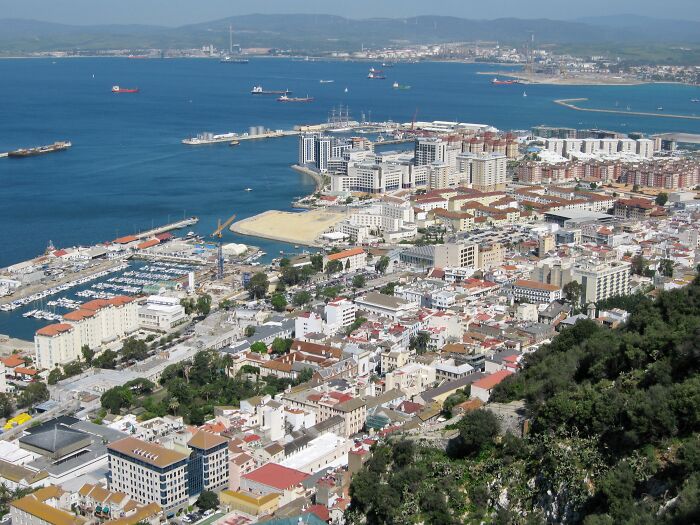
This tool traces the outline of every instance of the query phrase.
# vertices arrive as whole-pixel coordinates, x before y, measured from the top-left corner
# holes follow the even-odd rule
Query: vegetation
[[[375,269],[378,273],[382,273],[383,274],[387,271],[390,261],[389,257],[385,256],[381,256],[380,258],[375,265]]]
[[[586,525],[698,523],[700,514],[700,278],[686,288],[661,293],[655,302],[641,295],[608,299],[597,306],[606,308],[627,306],[631,314],[627,325],[612,331],[589,320],[580,321],[525,358],[524,370],[501,383],[492,393],[492,401],[507,402],[523,399],[532,428],[526,437],[496,436],[497,422],[486,409],[469,413],[458,423],[459,435],[445,451],[401,442],[376,446],[373,456],[351,485],[352,504],[347,514],[349,523],[524,523],[582,523]]]
[[[253,299],[258,299],[262,298],[266,296],[269,288],[269,281],[266,274],[262,272],[258,272],[252,276],[246,285],[245,288]]]
[[[581,284],[576,281],[571,281],[564,286],[562,290],[565,299],[575,308],[580,305],[581,299],[582,288]]]
[[[301,307],[311,302],[312,298],[311,294],[306,291],[300,291],[293,296],[292,302],[294,306]]]
[[[244,333],[245,337],[251,337],[255,334],[256,330],[255,326],[251,325],[250,325],[245,328]]]
[[[380,289],[380,293],[393,296],[395,288],[398,284],[397,282],[390,282],[385,285]]]
[[[357,317],[353,322],[346,330],[346,334],[349,335],[351,334],[361,326],[367,321],[367,319],[363,317]]]
[[[4,393],[0,393],[0,417],[5,418],[9,418],[13,414],[14,410],[14,405],[10,396]]]
[[[95,358],[93,360],[93,366],[97,368],[108,369],[116,369],[117,353],[111,350],[107,349]]]
[[[329,275],[334,273],[341,272],[343,269],[343,264],[341,261],[337,260],[332,260],[327,263],[325,271]]]
[[[271,299],[271,304],[274,310],[278,312],[282,312],[286,310],[287,304],[287,300],[283,294],[274,294]]]
[[[19,396],[17,400],[17,404],[19,407],[26,408],[31,407],[36,404],[43,402],[49,399],[49,393],[47,385],[42,382],[33,382],[26,387]]]
[[[201,492],[196,502],[197,507],[198,507],[203,511],[216,509],[219,504],[219,500],[217,494],[211,491],[206,490]]]
[[[667,203],[668,199],[668,194],[663,192],[661,192],[656,196],[655,200],[655,204],[659,206],[663,206]]]
[[[352,287],[357,289],[364,288],[366,281],[365,277],[362,275],[357,275],[353,277],[352,282]]]

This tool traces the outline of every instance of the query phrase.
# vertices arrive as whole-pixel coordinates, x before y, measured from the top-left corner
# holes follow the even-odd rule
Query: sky
[[[446,15],[477,19],[489,19],[503,17],[567,19],[588,16],[613,15],[627,13],[690,20],[700,20],[700,0],[664,0],[662,10],[660,0],[487,0],[440,0],[433,2],[422,0],[48,0],[0,0],[0,18],[25,18],[71,24],[141,24],[175,26],[212,20],[235,15],[258,13],[313,13],[334,14],[355,18],[384,17],[404,17],[418,15]]]

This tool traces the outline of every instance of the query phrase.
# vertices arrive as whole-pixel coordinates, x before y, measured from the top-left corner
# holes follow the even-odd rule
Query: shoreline
[[[297,164],[294,164],[290,166],[292,170],[298,173],[306,175],[310,177],[314,180],[315,184],[315,191],[308,195],[310,196],[323,190],[324,182],[323,175],[313,170],[304,167]]]
[[[593,108],[583,108],[574,104],[574,102],[578,102],[587,101],[587,98],[575,98],[573,99],[558,99],[553,101],[554,103],[567,108],[578,111],[627,115],[652,117],[661,118],[668,118],[692,120],[700,120],[700,116],[669,114],[647,112],[629,111]]]
[[[534,85],[538,84],[543,85],[574,86],[609,86],[613,87],[617,86],[624,87],[651,84],[656,83],[641,80],[623,79],[616,81],[612,79],[608,80],[584,77],[576,78],[538,77],[531,77],[523,73],[518,72],[496,71],[478,71],[477,75],[510,77],[522,81],[523,84]],[[684,83],[677,82],[679,85]]]
[[[237,234],[246,236],[259,238],[303,246],[312,247],[319,247],[319,245],[312,243],[304,243],[297,240],[292,240],[288,237],[269,234],[247,229],[245,225],[250,222],[270,216],[276,215],[278,212],[275,210],[269,210],[255,215],[249,218],[233,223],[229,228],[230,231]]]

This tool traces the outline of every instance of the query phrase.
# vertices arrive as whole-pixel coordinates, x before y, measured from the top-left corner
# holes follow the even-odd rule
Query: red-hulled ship
[[[112,87],[112,92],[115,93],[138,93],[140,89],[136,88],[124,88],[117,85],[116,85]]]
[[[508,85],[517,84],[520,82],[517,80],[501,80],[497,78],[494,78],[491,82],[492,84],[497,85]]]

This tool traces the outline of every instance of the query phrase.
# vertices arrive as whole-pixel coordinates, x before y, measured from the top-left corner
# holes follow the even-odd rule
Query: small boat
[[[123,88],[118,85],[114,85],[111,89],[112,93],[138,93],[140,89],[136,88]]]
[[[699,103],[700,101],[700,99],[696,98],[692,98],[690,101],[693,103]]]
[[[236,140],[232,140],[229,144],[229,146],[238,146],[240,143],[240,141]]]
[[[248,187],[249,188],[245,188],[244,191],[249,192],[253,191],[252,190],[252,188]]]
[[[349,91],[347,87],[344,89],[345,94],[346,93],[350,92]]]
[[[372,71],[370,71],[367,77],[369,79],[382,80],[386,79],[386,77],[382,75]]]
[[[527,97],[527,94],[524,90],[523,95],[523,97]]]
[[[334,80],[325,80],[321,79],[319,82],[322,84],[334,83]]]
[[[394,89],[401,90],[410,90],[412,86],[408,85],[402,85],[397,82],[395,82],[392,84],[392,88]]]
[[[663,106],[658,106],[657,109],[659,111],[663,111]]]

